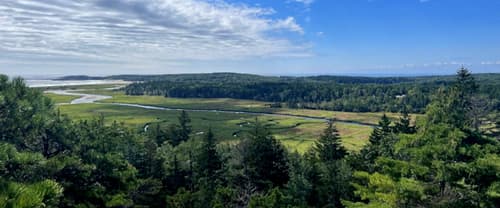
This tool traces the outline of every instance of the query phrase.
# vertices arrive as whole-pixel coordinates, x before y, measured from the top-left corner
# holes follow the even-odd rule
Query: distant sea
[[[131,82],[129,82],[121,80],[60,80],[40,79],[27,79],[26,82],[29,87],[44,87],[63,86],[67,86],[86,85],[107,84],[127,84]]]

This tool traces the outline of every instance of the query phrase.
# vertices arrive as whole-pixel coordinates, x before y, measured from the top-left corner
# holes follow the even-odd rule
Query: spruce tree
[[[381,140],[386,136],[392,132],[392,130],[390,126],[391,122],[385,113],[382,117],[378,124],[378,127],[375,128],[369,138],[370,144],[375,145],[376,145],[380,144]]]
[[[398,122],[395,123],[395,132],[398,133],[410,134],[415,133],[415,129],[412,125],[411,127],[411,118],[409,115],[407,110],[405,109],[402,110],[401,115]]]
[[[206,135],[203,139],[203,144],[199,154],[197,164],[198,162],[197,172],[199,175],[199,179],[198,183],[203,193],[204,201],[209,204],[215,194],[216,186],[220,176],[220,171],[222,168],[223,163],[217,151],[216,146],[216,140],[213,133],[210,127]]]
[[[255,186],[258,191],[267,190],[273,187],[280,187],[286,184],[289,179],[289,169],[287,155],[285,149],[257,119],[256,124],[250,132],[250,136],[242,143],[242,157],[245,175],[247,176],[251,184]]]
[[[470,72],[466,68],[462,67],[457,73],[457,78],[454,86],[452,89],[451,96],[448,98],[450,103],[448,111],[456,127],[462,129],[471,127],[472,119],[468,118],[468,115],[471,110],[472,97],[476,92],[478,88],[474,78]]]
[[[191,135],[192,129],[192,128],[190,124],[191,120],[189,117],[187,112],[183,110],[181,113],[181,114],[178,119],[179,121],[179,140],[182,141],[187,141],[189,138],[190,133]]]
[[[340,137],[338,131],[335,126],[333,120],[328,121],[328,127],[324,131],[319,140],[316,141],[314,148],[318,155],[320,160],[323,162],[329,162],[338,160],[344,158],[347,153],[346,149],[342,146]]]

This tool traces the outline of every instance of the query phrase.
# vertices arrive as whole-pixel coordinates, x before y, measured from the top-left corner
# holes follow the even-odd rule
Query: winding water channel
[[[308,116],[287,114],[258,112],[229,110],[203,109],[175,108],[163,107],[157,106],[137,104],[125,103],[103,103],[98,101],[112,98],[112,96],[105,95],[91,94],[84,93],[77,90],[50,90],[45,93],[51,93],[61,95],[77,96],[79,97],[66,104],[81,104],[90,103],[108,105],[113,105],[122,106],[133,107],[152,110],[173,111],[180,111],[184,110],[188,112],[206,112],[223,113],[242,114],[260,116],[274,116],[294,118],[298,118],[308,120],[315,120],[327,122],[330,119],[323,117]],[[356,125],[373,127],[376,125],[356,121],[344,120],[336,120],[336,122]]]

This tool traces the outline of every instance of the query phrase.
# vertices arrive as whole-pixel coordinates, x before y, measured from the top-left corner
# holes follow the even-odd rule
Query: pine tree
[[[457,79],[448,99],[451,105],[449,105],[448,114],[453,120],[453,124],[457,127],[461,129],[471,127],[472,119],[468,118],[468,115],[471,110],[472,98],[478,87],[473,76],[466,68],[462,67],[457,73]]]
[[[338,131],[335,126],[333,120],[328,122],[328,127],[324,131],[319,140],[315,142],[314,148],[318,155],[320,160],[323,162],[329,162],[338,160],[344,158],[347,154],[346,149],[342,146],[340,137]]]
[[[369,138],[370,144],[375,145],[376,145],[380,144],[381,140],[386,136],[392,132],[392,130],[390,126],[391,122],[387,116],[384,113],[381,119],[378,124],[378,127],[375,128]]]
[[[153,126],[150,125],[148,131],[149,138],[156,142],[157,145],[160,146],[167,140],[167,136],[165,132],[161,129],[161,125],[158,123]],[[151,128],[152,127],[154,128]]]
[[[415,133],[415,129],[412,125],[411,127],[411,118],[408,113],[408,112],[405,107],[401,113],[401,115],[398,122],[395,123],[395,132],[398,133],[410,134]]]
[[[190,133],[191,135],[192,129],[192,128],[190,124],[191,120],[188,115],[186,111],[182,110],[181,114],[178,119],[179,123],[179,132],[178,136],[180,141],[187,141],[189,138]]]
[[[168,129],[166,134],[168,135],[170,142],[174,147],[178,145],[182,142],[189,140],[192,130],[191,123],[190,125],[191,120],[189,117],[187,112],[183,110],[178,118],[178,124],[175,124],[169,125]]]
[[[199,179],[198,183],[199,187],[203,193],[202,195],[204,203],[211,203],[212,199],[215,194],[217,184],[220,177],[220,171],[222,168],[223,163],[217,151],[216,146],[216,140],[213,133],[210,127],[204,139],[200,154],[198,156],[198,166],[196,171],[199,175]]]
[[[242,144],[242,162],[245,170],[245,174],[253,185],[259,190],[266,190],[273,187],[280,187],[287,183],[289,179],[289,170],[287,156],[285,149],[258,120],[255,125],[251,131],[249,136]]]
[[[373,164],[376,158],[378,157],[390,147],[383,147],[384,145],[388,145],[387,142],[392,133],[391,122],[384,113],[381,118],[377,127],[373,129],[372,133],[369,138],[369,144],[366,145],[361,149],[359,157],[361,161],[360,160],[361,169],[371,172],[373,171]]]

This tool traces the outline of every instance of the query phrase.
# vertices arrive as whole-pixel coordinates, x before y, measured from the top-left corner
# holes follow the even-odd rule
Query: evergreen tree
[[[178,119],[179,124],[179,128],[178,137],[179,143],[183,141],[187,141],[192,131],[192,128],[190,124],[191,120],[189,117],[187,112],[183,110],[181,113],[181,114]]]
[[[373,171],[373,164],[376,158],[382,155],[383,152],[387,152],[388,146],[386,145],[390,145],[388,141],[389,137],[391,137],[391,133],[393,132],[391,125],[390,127],[391,122],[387,116],[384,113],[379,122],[378,126],[374,128],[369,138],[369,143],[362,148],[360,152],[357,156],[359,161],[358,164],[362,166],[358,168],[364,170],[371,172]]]
[[[174,147],[179,145],[182,142],[188,141],[192,132],[192,128],[190,123],[191,121],[187,112],[183,110],[182,110],[180,115],[178,118],[178,124],[175,124],[169,125],[166,135],[168,135],[170,142]]]
[[[462,67],[457,73],[457,79],[455,85],[452,89],[452,92],[450,98],[451,105],[449,107],[450,115],[454,120],[457,127],[462,129],[471,127],[472,123],[472,119],[468,117],[471,110],[472,105],[472,98],[477,91],[478,87],[473,76],[467,69]]]
[[[149,137],[154,141],[155,141],[158,146],[160,146],[166,141],[168,137],[166,133],[161,129],[161,127],[160,123],[156,123],[156,124],[153,125],[153,124],[150,125],[147,131]]]
[[[369,140],[370,144],[375,145],[376,145],[380,144],[384,137],[385,137],[391,133],[392,132],[391,125],[390,127],[391,122],[385,113],[384,113],[379,122],[378,125],[373,131],[369,138]]]
[[[217,151],[216,146],[216,141],[213,133],[210,127],[204,139],[204,140],[198,156],[198,166],[196,171],[199,175],[198,185],[202,192],[203,201],[206,204],[211,202],[215,193],[217,184],[220,179],[220,173],[223,164],[221,159]]]
[[[241,144],[243,150],[242,161],[245,174],[253,185],[259,190],[266,190],[273,187],[280,187],[287,183],[289,179],[289,169],[286,151],[283,147],[257,119],[256,122],[250,133],[250,136]]]
[[[347,153],[346,149],[342,146],[340,137],[337,129],[334,124],[334,120],[330,120],[328,123],[328,126],[324,131],[320,138],[315,142],[314,149],[318,153],[319,159],[323,162],[330,162],[338,160],[344,158]]]
[[[394,131],[397,133],[399,133],[410,134],[415,133],[415,129],[412,125],[411,127],[411,118],[405,108],[401,113],[401,115],[398,122],[395,123]]]
[[[428,115],[427,120],[427,125],[434,125],[440,123],[447,123],[463,130],[470,129],[473,123],[473,119],[470,115],[472,108],[473,97],[478,88],[474,78],[466,68],[461,68],[457,73],[457,77],[454,85],[448,89],[440,89],[431,104],[427,108]]]

